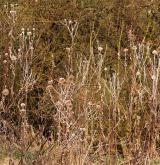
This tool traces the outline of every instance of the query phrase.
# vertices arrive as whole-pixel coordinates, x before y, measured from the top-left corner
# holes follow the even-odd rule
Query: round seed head
[[[3,60],[3,64],[6,64],[7,62],[7,60]]]
[[[6,87],[2,92],[3,95],[5,96],[9,95],[9,91]]]
[[[67,47],[66,50],[68,53],[71,51],[71,48]]]
[[[6,58],[8,55],[8,53],[5,53]]]
[[[49,80],[48,83],[48,85],[52,85],[53,84],[53,80]]]
[[[16,61],[17,59],[17,57],[13,55],[13,56],[10,57],[12,61]]]
[[[152,53],[154,55],[158,55],[158,51],[157,50],[153,50]]]
[[[133,50],[137,50],[137,46],[134,45],[132,48]]]
[[[63,78],[59,78],[58,82],[61,86],[62,85],[67,81]]]
[[[125,47],[124,52],[128,52],[128,49],[126,48]]]
[[[99,53],[100,52],[104,49],[100,46],[98,48]]]
[[[29,36],[33,35],[32,34],[32,32],[28,31],[27,34]]]
[[[71,100],[67,100],[66,99],[65,104],[67,107],[72,107],[72,103]]]
[[[25,103],[21,103],[22,110],[23,109],[25,108]]]

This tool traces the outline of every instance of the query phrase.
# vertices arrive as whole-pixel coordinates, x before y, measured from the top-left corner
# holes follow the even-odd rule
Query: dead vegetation
[[[0,35],[1,39],[0,46],[0,92],[0,142],[1,146],[0,151],[0,157],[4,163],[2,164],[41,165],[80,165],[91,164],[100,165],[104,164],[113,165],[150,165],[159,164],[160,144],[160,140],[159,136],[160,130],[160,110],[159,77],[160,69],[159,10],[160,4],[158,0],[148,1],[120,1],[116,0],[108,1],[101,0],[85,1],[50,0],[46,2],[42,0],[32,1],[34,2],[19,0],[17,4],[10,1],[7,3],[1,0],[0,25]]]

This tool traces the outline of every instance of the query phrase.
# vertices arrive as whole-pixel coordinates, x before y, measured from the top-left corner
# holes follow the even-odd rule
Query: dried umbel
[[[2,92],[2,95],[7,96],[9,95],[9,91],[6,87]]]

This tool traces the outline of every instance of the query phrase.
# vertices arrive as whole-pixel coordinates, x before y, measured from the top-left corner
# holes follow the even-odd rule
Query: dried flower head
[[[80,128],[80,131],[85,131],[87,129],[83,128]]]
[[[153,50],[152,53],[154,55],[158,55],[158,51],[157,50]]]
[[[96,105],[96,107],[99,111],[101,109],[101,105]]]
[[[23,108],[20,110],[23,115],[24,115],[26,111],[27,110]]]
[[[151,76],[152,80],[155,80],[157,78],[155,77],[157,76],[153,75]]]
[[[31,47],[28,49],[33,50],[34,50],[34,47],[33,46],[29,46]]]
[[[14,4],[10,3],[12,4],[10,4],[11,8],[14,8]]]
[[[8,55],[8,53],[5,53],[6,58]]]
[[[17,57],[13,55],[9,58],[13,61],[16,61],[17,59]]]
[[[6,64],[7,62],[7,60],[3,60],[3,64]]]
[[[107,67],[106,68],[105,66],[104,71],[107,71]]]
[[[51,81],[48,81],[48,85],[47,85],[46,89],[49,90],[53,88],[53,80],[49,80]]]
[[[16,15],[16,11],[15,10],[11,10],[10,13],[12,15]]]
[[[72,20],[69,20],[68,23],[71,24],[73,23]]]
[[[139,76],[141,75],[140,71],[137,71],[136,75]]]
[[[6,87],[2,92],[3,95],[5,96],[9,95],[9,91]]]
[[[90,100],[88,103],[88,106],[92,106],[93,104]]]
[[[100,45],[98,48],[99,53],[100,52],[104,51],[103,50],[103,49]]]
[[[64,85],[66,81],[64,78],[59,78],[58,83],[60,85]]]
[[[71,50],[71,48],[67,47],[66,50],[69,54]]]
[[[129,51],[128,50],[126,47],[124,50],[125,53]]]
[[[152,11],[151,13],[151,10],[148,10],[148,14],[151,15]]]
[[[29,36],[33,35],[32,34],[32,32],[28,31],[27,34]]]
[[[66,107],[72,107],[72,103],[71,100],[66,100],[65,103]]]
[[[24,104],[26,103],[21,103],[22,110],[23,109],[24,109],[26,105]]]
[[[132,30],[130,29],[128,32],[128,38],[130,41],[134,41],[135,40],[135,36]]]
[[[53,80],[49,80],[48,83],[48,85],[52,85],[53,84]]]
[[[131,48],[136,51],[137,49],[137,45],[136,47],[135,45]]]

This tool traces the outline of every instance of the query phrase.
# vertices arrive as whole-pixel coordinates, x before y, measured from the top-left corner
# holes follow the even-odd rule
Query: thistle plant
[[[153,10],[149,10],[154,4],[143,3],[138,1],[129,4],[130,2],[121,3],[115,2],[103,2],[105,7],[99,5],[98,1],[85,1],[81,2],[77,1],[72,2],[68,1],[65,3],[61,1],[55,2],[49,0],[46,7],[45,2],[37,1],[36,3],[28,2],[22,2],[22,8],[16,4],[12,4],[6,3],[0,14],[0,33],[2,40],[0,43],[0,83],[0,142],[2,150],[7,151],[7,163],[12,164],[15,162],[22,165],[40,164],[67,164],[71,165],[100,164],[117,165],[121,164],[136,165],[151,165],[153,160],[159,157],[160,131],[159,122],[160,120],[159,115],[160,101],[159,97],[160,51],[159,43],[150,41],[149,38],[158,36],[156,31],[156,35],[151,34],[155,29],[157,16]],[[134,21],[141,22],[133,12],[139,6],[140,11],[145,8],[142,13],[145,21],[149,20],[145,29],[143,24],[138,29]],[[77,13],[70,12],[66,13],[69,7],[74,7]],[[145,19],[144,13],[149,14],[149,18]],[[142,29],[141,36],[137,35]],[[130,16],[126,14],[129,9]],[[62,21],[63,18],[69,18]],[[155,10],[159,10],[156,6]]]

